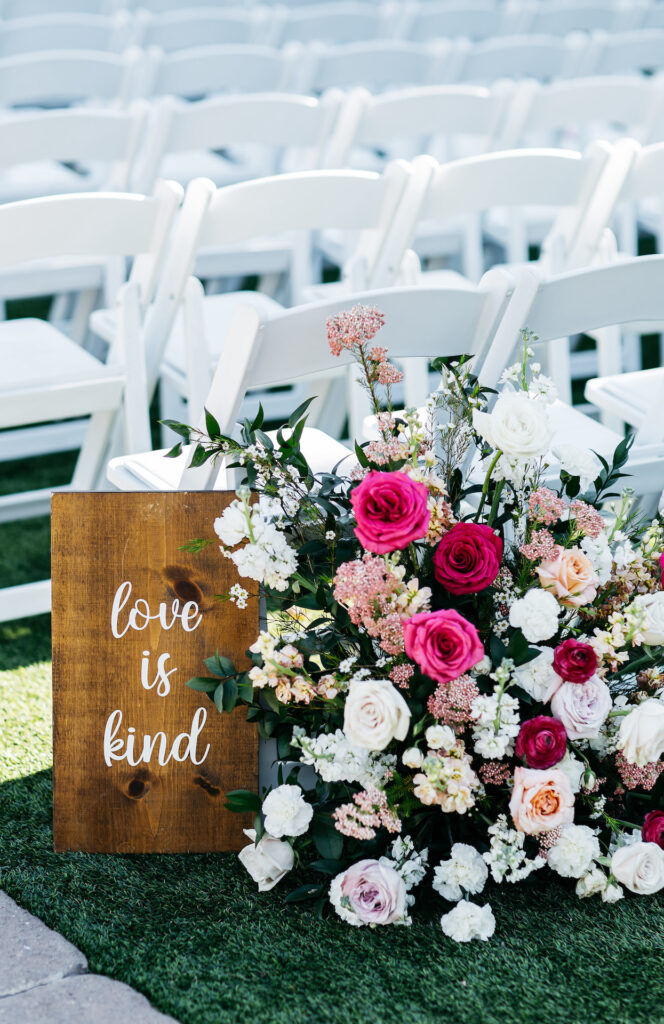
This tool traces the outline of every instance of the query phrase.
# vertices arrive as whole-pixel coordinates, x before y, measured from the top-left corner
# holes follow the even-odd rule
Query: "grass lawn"
[[[418,920],[411,929],[351,929],[331,916],[320,922],[303,906],[285,906],[278,891],[261,895],[232,855],[151,856],[57,855],[52,851],[51,790],[49,616],[0,625],[0,885],[17,901],[84,950],[92,970],[120,979],[142,991],[156,1007],[189,1024],[455,1024],[664,1024],[664,899],[627,899],[614,907],[576,899],[566,885],[548,876],[547,885],[487,890],[497,919],[497,933],[489,944],[454,945],[442,935],[437,919]],[[0,581],[5,584],[42,576],[48,571],[48,522],[36,520],[0,527]],[[67,476],[68,457],[59,457],[41,466]]]

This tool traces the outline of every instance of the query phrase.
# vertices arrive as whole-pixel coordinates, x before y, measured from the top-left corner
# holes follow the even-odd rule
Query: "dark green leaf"
[[[298,421],[308,409],[310,405],[315,399],[316,395],[302,402],[293,412],[288,419],[288,426],[293,429]]]
[[[220,677],[225,677],[237,674],[233,663],[229,658],[216,654],[207,658],[204,663],[210,672]]]
[[[218,680],[204,677],[193,677],[185,684],[194,691],[206,693],[211,696],[217,688]]]
[[[188,442],[190,437],[190,433],[193,428],[174,420],[168,419],[160,420],[159,423],[167,427],[183,438]]]
[[[223,684],[223,710],[230,713],[236,706],[238,698],[238,685],[235,678],[227,678]]]
[[[262,802],[257,794],[247,790],[236,790],[226,793],[226,807],[231,810],[239,813],[248,812],[260,812],[262,806]]]
[[[314,816],[311,827],[311,834],[316,848],[323,859],[337,860],[341,857],[343,850],[343,837],[335,828],[331,816],[325,815]]]
[[[289,893],[285,898],[285,902],[294,903],[312,899],[321,895],[325,887],[321,884],[309,883],[298,888]]]

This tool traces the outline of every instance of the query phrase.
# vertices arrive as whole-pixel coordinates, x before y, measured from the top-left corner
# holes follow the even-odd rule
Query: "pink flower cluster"
[[[469,722],[472,703],[479,695],[479,690],[474,681],[469,675],[463,675],[446,683],[440,683],[435,691],[428,699],[427,708],[430,714],[443,724],[455,727]]]
[[[657,782],[660,775],[664,769],[664,761],[652,762],[640,767],[627,761],[619,751],[616,755],[616,767],[626,788],[631,790],[640,787],[647,791],[651,790]]]
[[[532,492],[529,499],[529,518],[533,521],[547,525],[551,525],[557,521],[566,510],[567,506],[563,499],[559,498],[548,488],[542,487]]]
[[[369,353],[369,358],[371,365],[370,370],[372,375],[372,379],[382,386],[389,386],[400,382],[403,378],[403,373],[387,361],[387,349],[376,345]]]
[[[362,559],[343,563],[337,570],[334,580],[334,598],[347,609],[352,622],[365,628],[370,636],[378,640],[382,649],[388,654],[395,655],[402,653],[404,649],[403,623],[411,613],[397,609],[396,599],[406,593],[406,587],[397,574],[390,570],[383,559],[366,552]]]
[[[590,505],[583,501],[577,499],[572,502],[570,508],[571,517],[575,518],[577,531],[591,538],[595,538],[599,537],[605,528],[604,520],[598,511]]]
[[[377,308],[360,305],[356,305],[349,311],[344,311],[328,319],[327,324],[327,337],[330,348],[333,355],[339,356],[344,348],[350,350],[372,339],[384,324],[385,317]]]
[[[483,761],[479,768],[479,774],[482,781],[485,785],[493,785],[498,786],[503,784],[510,778],[511,772],[509,764],[505,762],[495,760]]]
[[[375,839],[376,829],[384,826],[389,833],[401,833],[401,822],[396,813],[388,805],[386,794],[371,786],[353,795],[354,804],[349,803],[338,806],[331,816],[335,819],[335,828],[344,835],[361,840]]]
[[[537,531],[533,532],[529,543],[522,544],[519,549],[522,554],[527,558],[532,561],[539,559],[545,559],[553,557],[556,546],[555,540],[549,531],[545,529],[542,529]]]
[[[404,689],[408,688],[409,682],[414,673],[414,667],[409,664],[400,664],[395,666],[390,670],[389,675],[390,680],[401,688]]]

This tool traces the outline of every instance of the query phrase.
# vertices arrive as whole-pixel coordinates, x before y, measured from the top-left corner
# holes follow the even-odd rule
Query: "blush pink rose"
[[[574,683],[584,683],[595,674],[598,662],[595,650],[588,644],[578,641],[573,638],[569,638],[555,648],[553,660],[553,667],[555,671],[564,681]]]
[[[564,605],[571,607],[580,607],[589,603],[595,598],[597,592],[596,587],[599,581],[589,558],[577,547],[566,549],[556,544],[553,557],[542,562],[536,570],[542,587],[548,590]]]
[[[355,863],[344,874],[341,886],[342,896],[348,899],[351,909],[364,924],[373,925],[387,925],[404,918],[406,914],[406,887],[404,881],[386,859],[366,859]]]
[[[562,760],[566,751],[566,733],[563,725],[558,719],[548,716],[540,715],[522,723],[515,745],[516,756],[520,759],[525,759],[526,763],[529,768],[542,770],[550,768]]]
[[[513,821],[516,829],[527,834],[534,835],[551,830],[573,821],[574,813],[574,798],[569,781],[565,773],[557,769],[539,770],[517,767],[514,774],[514,787],[509,806]]]
[[[427,506],[429,493],[425,485],[412,479],[404,472],[389,472],[371,471],[351,494],[351,500],[356,520],[355,534],[365,549],[377,554],[384,554],[407,548],[410,543],[425,536],[429,526],[430,512]]]
[[[454,610],[443,609],[432,613],[418,613],[404,623],[405,654],[417,663],[423,672],[435,681],[444,683],[457,678],[474,666],[484,657],[484,650],[475,626]]]
[[[434,574],[437,581],[453,594],[475,593],[489,586],[495,579],[498,574],[503,551],[503,541],[488,524],[464,523],[454,524],[441,540],[434,555]]]
[[[584,738],[597,738],[600,729],[612,708],[612,701],[609,688],[596,674],[584,683],[564,682],[551,699],[551,708],[555,717],[561,721],[569,738],[573,740]]]

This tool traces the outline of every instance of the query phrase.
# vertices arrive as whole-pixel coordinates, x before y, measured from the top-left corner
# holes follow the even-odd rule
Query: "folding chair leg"
[[[99,293],[98,289],[90,289],[80,292],[75,301],[69,334],[73,341],[80,345],[84,343],[87,334],[89,317],[96,307],[98,299]]]
[[[95,412],[91,417],[87,433],[77,460],[71,484],[72,489],[86,491],[95,489],[98,481],[104,469],[108,448],[117,414],[117,410]]]
[[[546,344],[547,366],[547,372],[555,382],[559,398],[568,404],[572,404],[571,373],[571,367],[569,339],[557,339]]]

